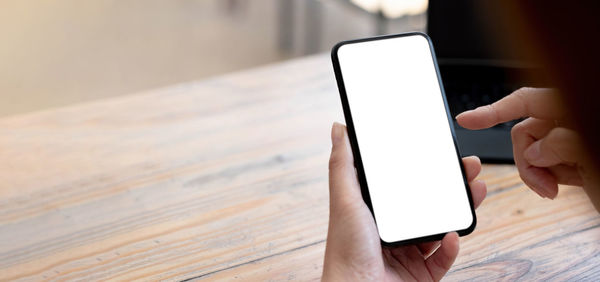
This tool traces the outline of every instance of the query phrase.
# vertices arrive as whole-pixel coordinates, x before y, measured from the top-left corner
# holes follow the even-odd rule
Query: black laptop
[[[480,6],[483,1],[477,0],[429,0],[427,23],[427,31],[433,42],[439,65],[451,114],[455,116],[464,111],[488,104],[498,100],[520,87],[527,86],[539,87],[544,85],[531,79],[536,71],[534,63],[519,57],[504,44],[506,40],[511,40],[510,32],[494,33],[500,20],[489,8]],[[499,124],[494,128],[473,131],[465,129],[455,123],[455,128],[462,156],[477,155],[485,162],[502,163],[514,163],[510,133],[511,127],[520,120]]]

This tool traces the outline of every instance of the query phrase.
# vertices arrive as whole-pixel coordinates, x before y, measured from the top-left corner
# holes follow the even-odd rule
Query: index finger
[[[520,88],[502,99],[492,104],[479,107],[473,110],[467,111],[460,114],[456,117],[458,124],[469,129],[482,129],[491,127],[497,124],[524,117],[534,117],[539,119],[554,120],[561,120],[564,116],[564,110],[558,94],[555,90],[546,88]]]

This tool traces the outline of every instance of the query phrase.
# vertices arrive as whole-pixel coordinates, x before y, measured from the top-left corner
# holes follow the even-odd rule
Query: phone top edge
[[[429,36],[425,33],[420,31],[412,31],[408,32],[394,34],[382,35],[375,36],[356,39],[353,39],[341,41],[335,44],[332,48],[332,53],[337,52],[337,51],[340,47],[344,45],[358,43],[378,40],[385,39],[389,39],[393,38],[411,36],[418,35],[423,37],[429,41],[430,42],[432,41],[431,40]]]

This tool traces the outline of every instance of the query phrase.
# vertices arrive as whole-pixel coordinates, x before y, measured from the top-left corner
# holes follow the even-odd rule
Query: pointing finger
[[[564,110],[558,94],[555,90],[544,88],[520,88],[511,94],[492,104],[484,106],[459,114],[456,118],[457,122],[462,126],[469,129],[482,129],[491,127],[497,124],[524,117],[533,117],[543,119],[559,120],[564,118]]]

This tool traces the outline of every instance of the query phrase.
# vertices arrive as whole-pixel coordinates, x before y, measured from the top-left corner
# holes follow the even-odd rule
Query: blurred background
[[[148,0],[90,0],[86,1],[66,0],[43,1],[2,0],[0,4],[0,108],[0,117],[115,96],[135,93],[145,90],[198,79],[317,53],[328,52],[335,42],[352,38],[407,31],[423,31],[425,27],[427,0],[174,0],[170,1]]]

